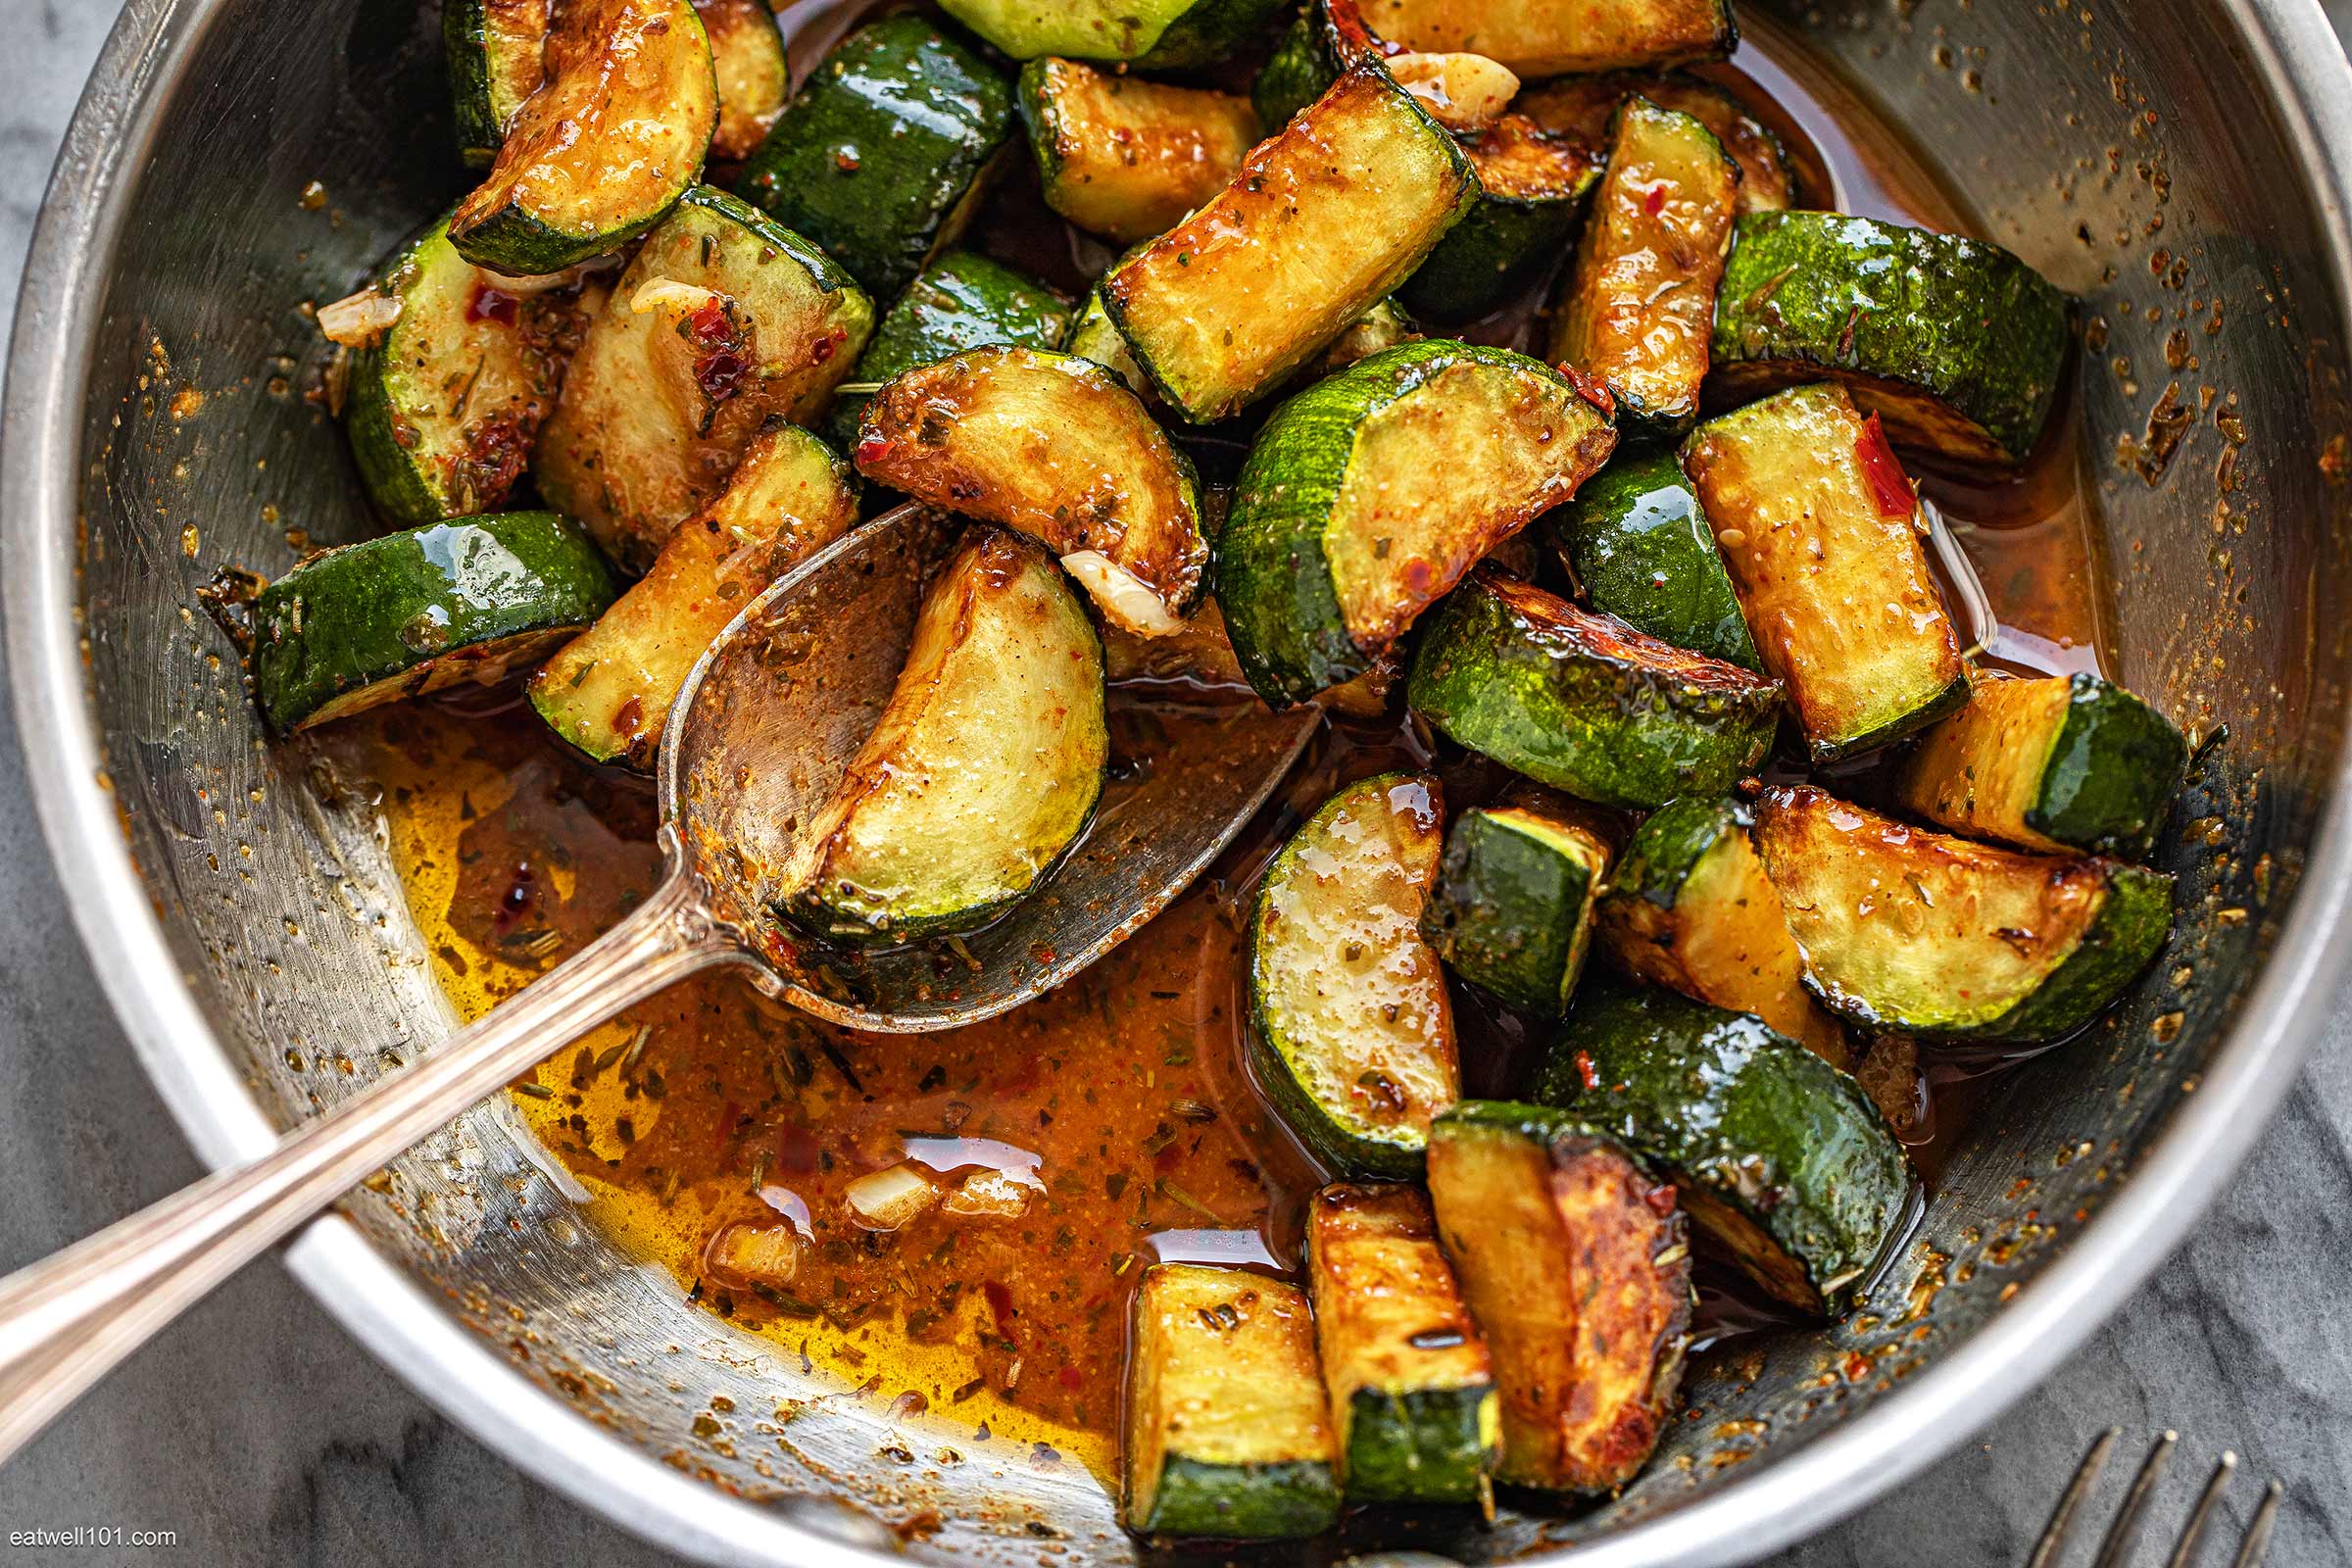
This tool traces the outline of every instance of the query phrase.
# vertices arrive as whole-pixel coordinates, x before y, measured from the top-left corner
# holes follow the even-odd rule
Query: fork
[[[2147,1507],[2178,1444],[2179,1434],[2168,1429],[2158,1438],[2136,1475],[2114,1521],[2099,1545],[2092,1568],[2124,1568],[2142,1526]],[[2052,1568],[2072,1540],[2076,1512],[2098,1479],[2122,1430],[2111,1426],[2094,1441],[2052,1512],[2049,1522],[2025,1568]],[[2237,1455],[2225,1449],[2203,1489],[2167,1563],[2168,1568],[2191,1568],[2214,1513],[2236,1469]],[[2258,1568],[2266,1553],[2282,1494],[2282,1486],[2274,1479],[2267,1487],[2230,1568]]]

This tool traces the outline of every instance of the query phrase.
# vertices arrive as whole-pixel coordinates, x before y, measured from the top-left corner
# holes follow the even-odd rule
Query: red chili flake
[[[855,172],[860,168],[861,161],[859,155],[854,148],[844,147],[837,150],[835,157],[836,168],[845,172]]]
[[[1576,1052],[1573,1059],[1583,1085],[1587,1091],[1597,1091],[1600,1087],[1600,1079],[1595,1067],[1588,1052],[1580,1050]]]
[[[1085,1386],[1085,1375],[1076,1365],[1065,1365],[1057,1375],[1059,1384],[1063,1389],[1074,1392],[1082,1390]]]
[[[1644,210],[1646,215],[1656,217],[1662,210],[1666,200],[1667,189],[1663,181],[1651,186],[1644,199]]]
[[[536,897],[535,872],[528,861],[520,861],[515,865],[508,887],[501,897],[493,923],[501,934],[513,928],[530,907]]]
[[[816,340],[811,349],[812,362],[816,364],[824,364],[832,358],[837,348],[836,340],[829,335]]]
[[[1556,368],[1568,379],[1582,398],[1600,413],[1604,418],[1614,419],[1615,408],[1613,395],[1604,380],[1592,375],[1563,361]]]
[[[722,1104],[714,1131],[713,1152],[723,1152],[742,1115],[742,1106],[734,1100],[725,1100]]]
[[[723,350],[699,358],[693,369],[697,384],[706,397],[714,402],[725,401],[739,391],[748,367],[747,362],[738,354]]]
[[[633,694],[618,707],[612,718],[612,725],[616,733],[625,738],[633,737],[643,724],[643,709],[641,699]]]
[[[1643,1196],[1646,1205],[1655,1213],[1662,1216],[1673,1214],[1677,1205],[1677,1193],[1672,1185],[1663,1183],[1648,1190]]]
[[[729,341],[732,333],[723,298],[714,295],[698,308],[688,319],[688,326],[699,342],[711,347]]]
[[[891,449],[890,440],[878,434],[862,437],[854,455],[856,464],[861,467],[880,461],[888,455]]]
[[[465,315],[467,322],[496,321],[505,325],[514,325],[517,319],[519,303],[516,296],[477,281],[473,286]]]
[[[1878,511],[1885,517],[1909,517],[1917,508],[1916,496],[1883,430],[1879,416],[1873,412],[1864,422],[1864,433],[1855,442],[1855,455],[1871,490]]]
[[[992,1314],[998,1334],[1004,1340],[1013,1339],[1014,1320],[1017,1315],[1009,1289],[1002,1283],[994,1280],[983,1283],[983,1294]]]
[[[773,1169],[804,1174],[816,1170],[819,1164],[819,1148],[813,1131],[806,1125],[787,1123],[777,1128],[773,1138],[774,1158]]]

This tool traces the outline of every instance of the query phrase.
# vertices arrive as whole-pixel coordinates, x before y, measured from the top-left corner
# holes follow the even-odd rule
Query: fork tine
[[[2168,1568],[2190,1568],[2201,1545],[2212,1515],[2234,1471],[2237,1461],[2234,1451],[2225,1450],[2200,1494],[2173,1554],[2168,1560]]]
[[[2232,1568],[2258,1568],[2264,1558],[2282,1495],[2282,1486],[2275,1480],[2270,1483],[2237,1555],[2233,1560]]]
[[[2109,1452],[2122,1434],[2120,1427],[2109,1427],[2094,1441],[2057,1503],[2026,1568],[2049,1568],[2058,1558],[2069,1539],[2073,1515],[2101,1473]]]
[[[2178,1439],[2178,1433],[2168,1429],[2159,1437],[2134,1479],[2123,1506],[2102,1543],[2092,1568],[2123,1568],[2136,1538],[2152,1495],[2166,1469]]]

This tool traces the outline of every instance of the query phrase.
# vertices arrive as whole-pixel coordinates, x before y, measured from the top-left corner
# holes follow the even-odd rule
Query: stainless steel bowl
[[[1627,1495],[1584,1519],[1349,1541],[1489,1559],[1580,1545],[1579,1563],[1700,1565],[1757,1555],[1842,1514],[1937,1457],[2065,1357],[2194,1224],[2288,1087],[2348,960],[2344,718],[2352,651],[2344,478],[2352,181],[2352,77],[2314,0],[2138,0],[2128,8],[2001,0],[1827,0],[1785,19],[1867,101],[1912,131],[1992,233],[2082,296],[2105,340],[2085,355],[2086,495],[2117,568],[2124,675],[2199,729],[2229,721],[2162,856],[2182,875],[2184,920],[2174,954],[2110,1025],[2001,1079],[1946,1172],[1917,1241],[1857,1318],[1824,1336],[1785,1336],[1701,1361],[1664,1454]],[[451,1027],[376,835],[376,803],[334,740],[268,748],[191,591],[223,562],[272,569],[292,559],[287,526],[338,543],[361,517],[342,444],[298,389],[317,338],[295,303],[341,295],[391,242],[458,189],[445,150],[430,7],[406,0],[129,0],[74,122],[38,228],[18,318],[0,471],[11,677],[43,823],[80,930],[143,1060],[204,1158],[226,1162]],[[417,1151],[289,1250],[288,1265],[358,1337],[456,1420],[553,1487],[665,1544],[712,1560],[832,1565],[877,1555],[1133,1558],[1091,1478],[818,1386],[776,1348],[696,1310],[575,1217],[573,1185],[496,1105]],[[2188,433],[2161,466],[2162,405],[2186,411]]]

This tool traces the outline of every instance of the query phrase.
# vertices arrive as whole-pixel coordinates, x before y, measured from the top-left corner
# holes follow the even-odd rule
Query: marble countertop
[[[1776,1560],[1776,1568],[1836,1568],[1908,1561],[1994,1565],[2020,1562],[2085,1446],[2109,1423],[2128,1434],[2094,1508],[2109,1514],[2149,1438],[2170,1426],[2184,1440],[2152,1517],[2169,1530],[2223,1446],[2245,1461],[2229,1511],[2242,1525],[2265,1476],[2288,1488],[2269,1563],[2278,1568],[2352,1562],[2352,1319],[2336,1297],[2352,1260],[2352,1006],[2347,1004],[2277,1121],[2207,1224],[2057,1376],[1922,1477]],[[248,1270],[169,1330],[0,1473],[0,1532],[79,1525],[174,1532],[177,1547],[207,1565],[510,1563],[630,1565],[669,1559],[530,1482],[442,1418],[365,1353],[273,1264]],[[0,839],[21,849],[1,861],[0,995],[0,1272],[29,1261],[198,1177],[200,1171],[117,1030],[71,930],[25,797],[15,719],[0,706]],[[112,14],[95,0],[0,0],[20,59],[0,118],[0,299],[12,299],[33,215],[57,143]],[[2334,0],[2339,32],[2352,27],[2352,0]],[[104,1549],[74,1551],[74,1560],[115,1561]]]

